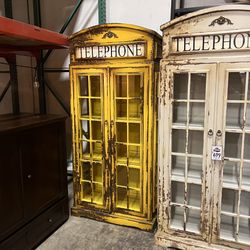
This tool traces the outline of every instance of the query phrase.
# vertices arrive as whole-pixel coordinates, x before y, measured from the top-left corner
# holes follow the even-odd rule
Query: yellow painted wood
[[[159,56],[161,52],[161,38],[156,32],[137,26],[121,24],[106,24],[88,28],[70,36],[71,50],[70,78],[71,82],[71,106],[73,139],[74,177],[74,205],[71,212],[77,216],[84,216],[122,225],[135,227],[145,230],[151,230],[155,222],[156,208],[156,141],[156,114],[158,77],[154,77],[159,73]],[[112,49],[119,48],[123,46],[120,54],[111,52]],[[105,55],[104,50],[110,50]],[[128,48],[126,54],[123,49]]]

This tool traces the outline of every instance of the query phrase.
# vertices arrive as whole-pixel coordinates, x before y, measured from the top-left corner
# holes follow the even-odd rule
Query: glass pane
[[[236,133],[232,133],[226,132],[225,141],[225,156],[227,157],[236,158],[240,158],[241,154],[241,150],[242,134]]]
[[[171,192],[172,202],[182,204],[184,204],[184,183],[173,181],[172,180],[171,187]]]
[[[244,149],[244,159],[250,159],[250,134],[245,134]]]
[[[79,76],[79,81],[80,87],[79,85],[80,89],[80,96],[88,96],[88,76]]]
[[[102,204],[103,202],[102,187],[102,185],[95,183],[93,183],[93,202],[97,204]]]
[[[118,158],[126,158],[123,160],[127,161],[127,146],[125,145],[119,144],[118,143],[116,147],[117,155],[118,160],[121,160]]]
[[[187,219],[186,230],[190,232],[199,233],[200,231],[200,211],[198,210],[191,209],[187,209]]]
[[[236,72],[230,72],[228,76],[229,77],[228,82],[228,100],[244,100],[245,91],[246,73]]]
[[[91,181],[91,164],[89,162],[85,162],[83,163],[82,164],[82,179],[84,180]]]
[[[192,73],[191,76],[190,97],[190,99],[196,99],[205,100],[206,84],[206,73]]]
[[[97,121],[92,121],[92,139],[95,140],[102,140],[101,126],[101,122]]]
[[[187,103],[181,102],[174,102],[173,105],[173,123],[179,123],[186,124],[187,120]]]
[[[82,199],[89,202],[91,201],[91,192],[92,194],[91,189],[91,183],[85,182],[83,182],[82,185]]]
[[[86,181],[91,181],[91,166],[89,162],[85,162],[83,163],[82,164],[82,179]]]
[[[201,182],[202,174],[202,160],[204,159],[200,158],[188,157],[188,181],[197,180],[195,181]]]
[[[119,166],[118,164],[117,169],[117,174],[116,172],[117,178],[117,185],[122,186],[123,186],[127,187],[128,183],[127,178],[127,167],[125,166]]]
[[[127,190],[126,188],[122,188],[118,187],[116,190],[116,206],[120,208],[124,208],[127,209]]]
[[[100,142],[94,142],[96,143],[92,143],[93,155],[93,157],[98,157],[98,158],[102,156],[102,143]]]
[[[95,96],[100,97],[100,76],[90,76],[91,88],[91,96]]]
[[[249,130],[250,126],[250,104],[247,104],[246,117],[246,126]],[[249,87],[250,89],[250,86]]]
[[[136,211],[140,211],[140,191],[130,189],[129,192],[129,209],[132,210]]]
[[[127,76],[125,75],[117,75],[116,78],[116,96],[119,97],[127,97]]]
[[[174,177],[179,177],[184,178],[185,174],[185,157],[179,156],[172,156],[172,175],[176,176]]]
[[[102,164],[98,163],[93,163],[93,181],[102,183],[103,182],[102,175],[103,175]]]
[[[140,97],[140,92],[141,76],[139,75],[129,75],[129,96],[132,97]]]
[[[92,98],[91,103],[92,116],[101,116],[101,103],[100,99],[93,99]]]
[[[190,125],[202,125],[203,127],[204,121],[205,105],[204,103],[192,103],[191,101],[189,111],[189,121]]]
[[[188,195],[187,199],[188,205],[194,206],[196,207],[200,207],[201,205],[201,187],[200,185],[192,184],[188,184],[188,189],[187,193]]]
[[[179,229],[183,230],[184,229],[183,225],[184,217],[184,208],[179,207],[171,206],[171,216],[170,227],[175,229]]]
[[[243,165],[242,180],[242,187],[249,189],[250,189],[250,163],[244,163]]]
[[[235,233],[236,229],[237,219],[234,217],[223,215],[221,215],[220,235],[220,238],[228,240],[235,240]]]
[[[174,73],[174,88],[173,92],[174,94],[174,99],[187,99],[187,95],[188,91],[187,86],[188,88],[188,73]]]
[[[247,99],[250,100],[250,76],[248,79],[248,86]],[[249,75],[249,72],[248,73]]]
[[[224,161],[223,178],[223,183],[226,184],[232,185],[238,187],[239,183],[240,167],[240,163],[238,162]]]
[[[117,142],[127,142],[127,123],[121,123],[117,122],[116,124],[116,128]]]
[[[140,186],[140,169],[130,168],[129,169],[129,187],[132,188],[138,188],[139,190]]]
[[[125,100],[116,100],[116,114],[117,118],[127,118],[127,101]]]
[[[136,99],[132,100],[129,100],[129,117],[134,118],[140,118],[140,113],[141,107],[140,109],[141,105],[140,107],[141,103],[140,105],[141,102],[140,99]]]
[[[84,158],[89,158],[90,156],[90,143],[86,141],[82,141],[82,153]]]
[[[240,206],[240,214],[243,215],[250,216],[250,193],[246,191],[241,191]]]
[[[223,188],[222,191],[222,206],[221,210],[225,212],[237,213],[238,194],[238,191],[236,190],[227,189]]]
[[[89,103],[88,99],[82,99],[78,100],[80,101],[80,112],[81,116],[85,116],[89,115]]]
[[[133,163],[138,163],[140,159],[140,146],[134,146],[130,145],[129,148],[129,162],[131,163],[135,162]]]
[[[188,144],[188,152],[191,154],[197,154],[202,155],[203,153],[203,131],[199,131],[189,130],[189,134],[188,139],[189,137]]]
[[[89,125],[89,121],[83,120],[81,120],[80,123],[82,134],[82,139],[89,139],[89,132],[90,130]]]
[[[239,242],[244,243],[249,245],[250,243],[250,219],[242,218],[240,218],[239,223],[240,227],[239,225],[239,239],[238,237]]]
[[[186,136],[186,131],[184,130],[179,130],[173,129],[172,132],[172,152],[183,152],[183,153],[185,152]]]
[[[140,144],[140,124],[134,123],[130,123],[129,126],[129,142],[131,143],[135,143]]]
[[[228,103],[227,106],[226,124],[226,126],[228,126],[240,128],[243,126],[243,122],[244,108],[244,104],[234,104]]]

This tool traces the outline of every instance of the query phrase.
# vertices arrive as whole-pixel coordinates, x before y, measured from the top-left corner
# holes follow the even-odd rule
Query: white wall
[[[107,14],[107,22],[112,22],[136,24],[136,25],[143,26],[147,28],[157,31],[160,35],[161,33],[159,26],[170,20],[171,0],[125,0],[121,1],[113,0],[107,0],[107,8],[106,6]]]

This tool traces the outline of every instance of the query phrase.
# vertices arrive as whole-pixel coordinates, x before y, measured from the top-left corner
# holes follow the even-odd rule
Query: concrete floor
[[[53,234],[44,242],[36,250],[86,250],[130,250],[134,249],[151,250],[162,250],[167,248],[160,247],[154,244],[154,234],[136,229],[132,228],[114,225],[85,218],[81,218],[70,216],[69,220],[63,225]],[[72,185],[69,185],[69,190],[70,204],[72,204]]]

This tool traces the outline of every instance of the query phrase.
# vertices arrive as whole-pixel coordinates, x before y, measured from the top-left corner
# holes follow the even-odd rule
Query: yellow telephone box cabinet
[[[72,209],[73,215],[87,217],[122,225],[132,226],[146,230],[150,230],[155,222],[156,206],[156,134],[157,84],[159,72],[159,58],[161,54],[161,38],[156,32],[137,26],[121,24],[105,24],[89,28],[72,35],[70,39],[71,47],[71,63],[70,67],[71,87],[71,106],[73,130],[74,170],[74,205]]]

